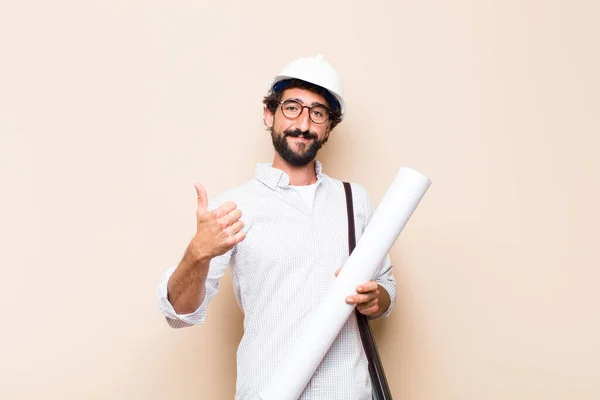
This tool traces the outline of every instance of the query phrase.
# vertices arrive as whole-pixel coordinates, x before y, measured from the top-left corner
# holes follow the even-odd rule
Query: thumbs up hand
[[[197,231],[189,246],[188,251],[196,260],[209,260],[228,251],[245,238],[245,232],[242,231],[244,224],[240,218],[242,214],[234,202],[226,202],[216,209],[212,211],[208,211],[208,200],[205,188],[199,184],[194,184],[198,197],[197,220]]]

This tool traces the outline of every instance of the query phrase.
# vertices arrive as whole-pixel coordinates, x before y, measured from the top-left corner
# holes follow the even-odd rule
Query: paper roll
[[[322,303],[314,313],[296,342],[261,394],[262,400],[297,400],[308,383],[355,307],[344,302],[347,296],[356,294],[355,287],[374,278],[383,259],[388,253],[432,182],[417,171],[402,166],[387,191],[351,255],[345,263],[334,284]]]

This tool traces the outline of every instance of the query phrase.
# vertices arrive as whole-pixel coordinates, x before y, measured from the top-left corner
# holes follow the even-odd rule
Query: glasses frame
[[[311,106],[305,105],[296,100],[292,99],[286,99],[278,103],[280,106],[282,113],[286,118],[294,120],[298,119],[303,112],[304,108],[308,108],[309,117],[312,122],[316,124],[323,124],[330,120],[330,118],[333,113],[328,107],[323,104],[316,104]],[[301,111],[295,118],[291,118],[286,115],[283,109],[283,104],[287,102],[292,102],[296,103],[301,107]],[[327,116],[324,122],[317,122],[313,120],[311,113],[311,109],[315,107],[324,107],[327,111]]]

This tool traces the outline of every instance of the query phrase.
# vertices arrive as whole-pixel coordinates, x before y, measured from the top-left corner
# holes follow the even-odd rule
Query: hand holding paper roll
[[[379,316],[387,310],[390,305],[390,297],[386,289],[380,286],[373,280],[360,285],[355,289],[357,294],[352,294],[346,297],[346,304],[354,304],[360,313],[366,316],[373,317]],[[335,275],[337,277],[342,268],[336,270]]]
[[[388,253],[432,182],[416,171],[406,167],[402,167],[391,184],[354,250],[344,265],[330,291],[303,330],[296,343],[272,377],[270,382],[261,393],[262,400],[297,400],[354,309],[354,305],[346,304],[345,299],[358,286],[373,279],[381,261]]]

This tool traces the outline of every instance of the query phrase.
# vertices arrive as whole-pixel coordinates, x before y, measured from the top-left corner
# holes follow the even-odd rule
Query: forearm
[[[169,280],[167,287],[167,296],[175,311],[179,314],[188,314],[194,312],[201,304],[205,296],[205,285],[209,269],[210,262],[210,258],[195,256],[188,250],[180,263]]]
[[[371,314],[371,318],[377,318],[384,314],[388,309],[391,303],[391,299],[389,294],[387,290],[382,286],[378,284],[376,289],[380,292],[378,299],[378,308],[377,312],[372,315]]]

